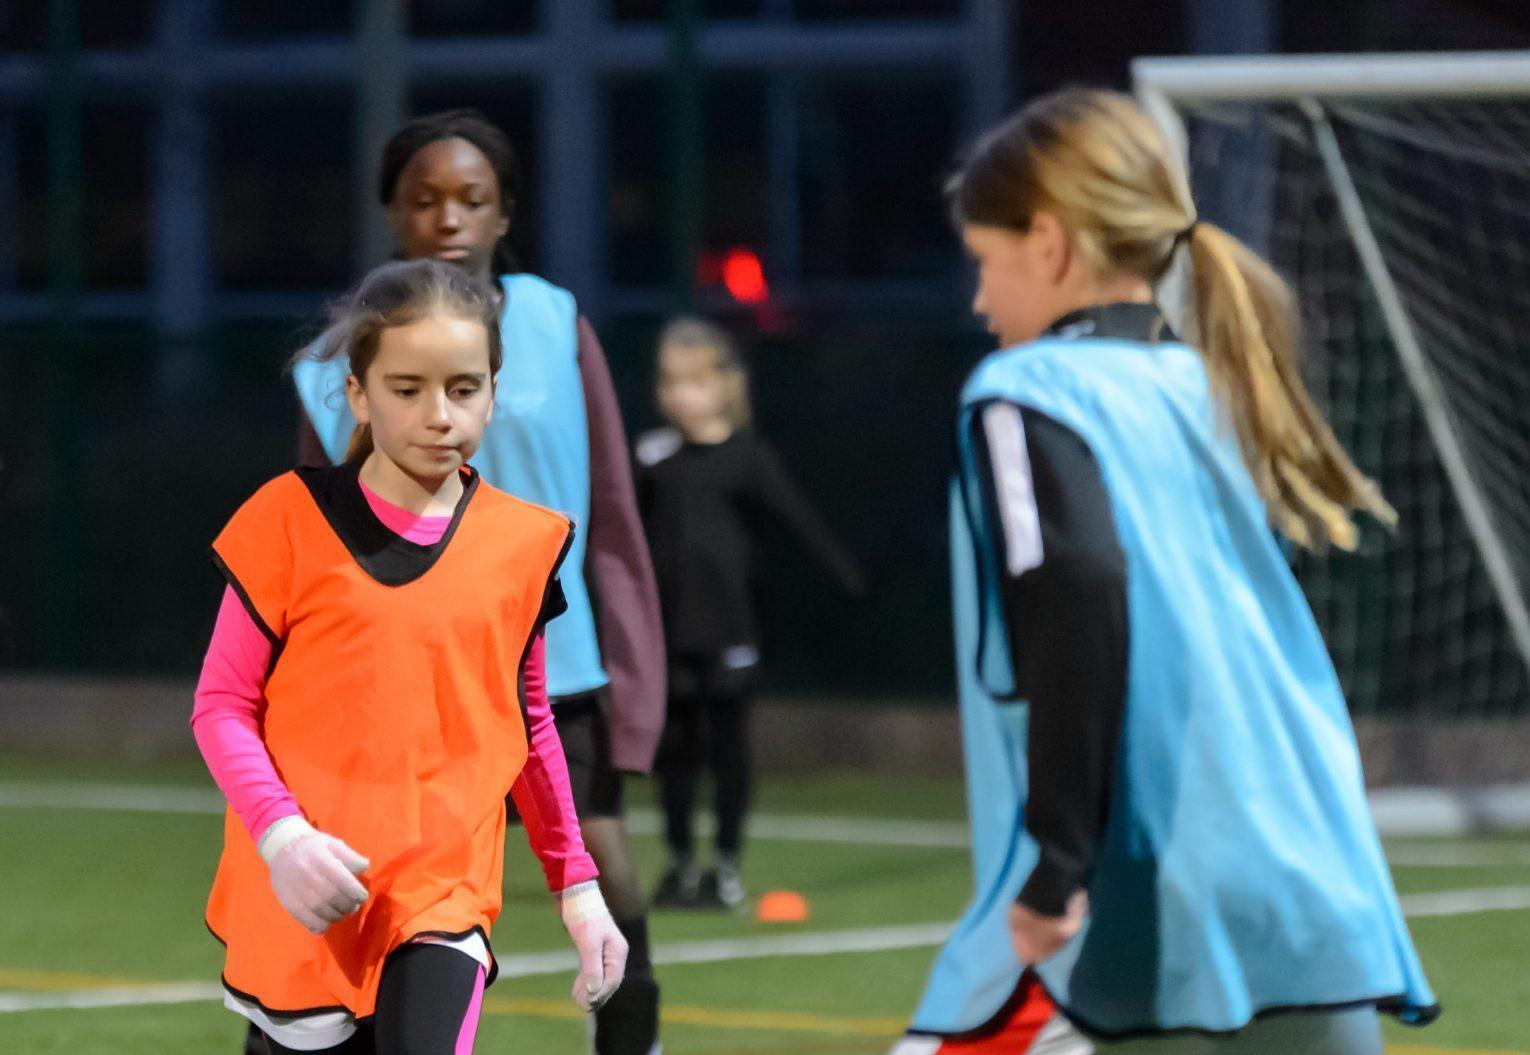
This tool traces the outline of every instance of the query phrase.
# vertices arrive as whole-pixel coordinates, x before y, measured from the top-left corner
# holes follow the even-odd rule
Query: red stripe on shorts
[[[1040,1033],[1056,1013],[1056,1007],[1034,975],[1027,973],[1022,979],[1019,987],[996,1030],[985,1029],[980,1037],[945,1039],[937,1050],[936,1055],[1025,1055]]]

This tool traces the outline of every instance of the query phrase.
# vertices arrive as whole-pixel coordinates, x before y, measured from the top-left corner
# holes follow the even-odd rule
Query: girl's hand
[[[594,880],[565,889],[560,897],[563,921],[576,947],[580,964],[573,990],[573,1000],[587,1013],[596,1011],[613,995],[623,980],[629,945],[617,927]]]
[[[259,849],[270,870],[270,881],[277,900],[294,919],[315,935],[323,934],[329,925],[357,912],[367,900],[368,891],[355,877],[363,873],[371,863],[339,839],[316,830],[298,814],[275,821],[261,836]]]
[[[1045,916],[1021,904],[1014,904],[1009,911],[1009,924],[1012,941],[1018,957],[1023,964],[1034,965],[1049,959],[1065,946],[1079,931],[1088,911],[1087,894],[1081,889],[1070,898],[1064,915],[1059,917]]]

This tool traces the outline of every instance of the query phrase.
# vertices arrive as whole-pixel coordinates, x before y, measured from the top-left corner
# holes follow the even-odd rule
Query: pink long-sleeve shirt
[[[195,739],[213,778],[254,840],[276,820],[302,811],[278,773],[261,736],[260,717],[273,650],[230,586],[225,590],[198,684],[191,722]],[[544,642],[539,631],[525,660],[523,677],[528,724],[528,757],[512,793],[532,847],[542,866],[550,890],[556,892],[597,877],[597,870],[583,844],[562,747],[546,691]],[[443,536],[451,517],[421,517],[383,500],[362,485],[372,511],[384,525],[408,541],[431,546]]]

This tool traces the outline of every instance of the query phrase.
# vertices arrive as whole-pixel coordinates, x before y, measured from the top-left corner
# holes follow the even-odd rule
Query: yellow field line
[[[890,1017],[862,1017],[804,1013],[712,1008],[666,1005],[663,1010],[664,1021],[670,1024],[771,1032],[896,1038],[906,1027],[905,1019]],[[78,973],[0,967],[0,989],[43,992],[156,985],[142,980]],[[583,1019],[583,1013],[569,1000],[493,997],[486,997],[482,1009],[489,1014],[573,1020]],[[1530,1055],[1530,1052],[1388,1044],[1387,1055]]]
[[[772,1032],[886,1037],[894,1038],[906,1029],[906,1019],[889,1017],[854,1017],[784,1012],[732,1010],[666,1005],[662,1011],[664,1023]],[[583,1014],[571,1001],[487,997],[484,1002],[485,1013],[574,1020],[583,1018]],[[1387,1055],[1530,1055],[1526,1052],[1503,1050],[1467,1049],[1409,1045],[1387,1045]]]
[[[40,992],[141,985],[145,984],[142,979],[130,978],[119,978],[80,973],[45,971],[26,969],[12,969],[0,967],[0,989],[15,989]]]
[[[564,1001],[484,996],[482,1004],[483,1014],[510,1015],[519,1015],[529,1017],[561,1019],[583,1019],[586,1015],[570,1000]]]
[[[786,1012],[723,1009],[666,1005],[663,1011],[664,1021],[670,1024],[746,1030],[833,1035],[893,1037],[902,1032],[906,1024],[905,1019],[889,1017],[858,1017]],[[40,992],[118,988],[147,987],[164,983],[77,973],[0,968],[0,989]],[[488,996],[483,1002],[484,1013],[573,1020],[583,1019],[584,1015],[572,1001]]]
[[[664,1020],[672,1023],[785,1032],[806,1032],[835,1035],[896,1037],[907,1028],[906,1018],[880,1017],[856,1017],[784,1012],[726,1010],[688,1007],[664,1008]]]
[[[906,1019],[889,1017],[855,1017],[785,1012],[732,1010],[667,1005],[662,1009],[665,1023],[774,1032],[887,1037],[894,1038],[906,1029]],[[584,1018],[583,1013],[570,1001],[539,999],[485,997],[484,1013],[575,1020]],[[1530,1052],[1388,1044],[1387,1055],[1530,1055]]]
[[[889,1017],[856,1017],[773,1011],[737,1010],[665,1005],[662,1014],[664,1023],[749,1030],[865,1036],[894,1037],[906,1028],[906,1019]],[[485,1013],[522,1015],[533,1017],[580,1019],[584,1014],[570,1001],[537,999],[486,997],[483,1004]]]

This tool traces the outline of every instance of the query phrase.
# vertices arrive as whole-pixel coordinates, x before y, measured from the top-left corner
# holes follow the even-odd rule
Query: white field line
[[[1530,867],[1530,845],[1504,845],[1491,843],[1458,845],[1440,844],[1394,844],[1386,846],[1386,857],[1390,865],[1415,868]]]
[[[946,849],[967,848],[967,828],[963,822],[919,821],[815,815],[761,814],[749,818],[750,837],[761,840]],[[134,785],[0,782],[0,808],[45,808],[206,815],[221,814],[225,808],[221,795],[214,790]],[[1372,793],[1373,813],[1383,834],[1402,838],[1423,835],[1468,834],[1474,829],[1466,806],[1443,790],[1403,788]],[[1410,867],[1463,867],[1530,864],[1530,847],[1485,845],[1467,847],[1393,846],[1388,855],[1393,864]],[[636,834],[660,833],[663,820],[655,809],[633,809],[627,815],[629,829]],[[1522,789],[1504,788],[1479,794],[1479,801],[1494,804],[1493,816],[1511,819],[1516,815],[1503,804],[1519,797]],[[698,818],[703,838],[711,833],[714,819],[707,813]]]
[[[1509,887],[1466,889],[1414,894],[1401,897],[1400,902],[1405,915],[1411,918],[1423,917],[1455,916],[1488,911],[1530,909],[1530,886]]]
[[[129,785],[36,782],[30,783],[0,782],[0,808],[39,808],[189,814],[223,814],[226,802],[219,792],[209,790]]]
[[[875,952],[935,946],[943,942],[951,929],[949,922],[888,927],[661,944],[654,949],[653,959],[659,965],[719,963],[762,958]],[[0,994],[0,1013],[36,1010],[75,1009],[211,1001],[222,1000],[221,985],[199,982],[128,986],[34,993],[12,992]],[[530,977],[576,971],[578,959],[571,949],[505,956],[499,959],[500,977]]]
[[[217,791],[128,785],[0,782],[0,808],[45,808],[206,815],[221,815],[226,805]],[[966,825],[959,822],[928,822],[846,817],[761,814],[748,819],[751,839],[957,849],[968,847]],[[627,813],[628,828],[635,834],[655,834],[661,831],[662,819],[656,810],[635,808]],[[710,836],[714,818],[707,813],[699,818],[702,836]]]
[[[951,923],[930,923],[889,927],[708,940],[661,944],[654,949],[653,958],[657,965],[719,963],[780,956],[788,957],[875,952],[935,946],[944,942],[953,927]],[[506,977],[527,977],[577,970],[577,957],[571,949],[514,955],[499,958],[500,974]]]
[[[653,950],[657,965],[719,963],[758,958],[860,953],[931,947],[942,943],[952,928],[947,922],[903,926],[664,944]],[[0,1013],[40,1010],[73,1009],[212,1001],[222,999],[221,986],[208,983],[173,983],[40,993],[0,993]],[[1403,910],[1409,917],[1452,916],[1488,911],[1530,908],[1530,887],[1506,887],[1410,895],[1401,899]],[[559,973],[575,969],[577,962],[571,950],[511,955],[500,959],[500,974],[506,977],[526,977]]]
[[[118,986],[68,991],[40,993],[0,993],[0,1013],[40,1010],[79,1009],[173,1004],[222,1000],[222,988],[219,984],[199,982],[133,986]]]

